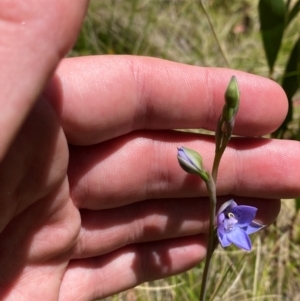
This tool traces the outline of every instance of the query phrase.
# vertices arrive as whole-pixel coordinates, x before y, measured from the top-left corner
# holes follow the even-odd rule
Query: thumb
[[[1,108],[0,113],[0,160],[2,159],[34,103],[42,91],[44,86],[54,71],[60,60],[69,50],[72,46],[76,38],[86,12],[88,0],[68,1],[70,0],[28,0],[24,1],[14,0],[0,0],[0,64],[1,68],[0,79],[0,104]]]

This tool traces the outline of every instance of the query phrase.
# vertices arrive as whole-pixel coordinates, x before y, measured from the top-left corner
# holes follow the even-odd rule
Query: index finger
[[[95,56],[67,59],[62,62],[46,91],[46,95],[59,112],[62,123],[70,143],[79,144],[94,144],[140,129],[204,128],[210,130],[215,130],[216,122],[221,112],[224,102],[224,94],[229,81],[232,75],[236,75],[241,93],[240,108],[236,119],[235,134],[247,136],[260,136],[274,131],[281,123],[286,115],[287,109],[287,102],[285,94],[279,85],[269,79],[234,70],[191,66],[149,57],[123,56]]]

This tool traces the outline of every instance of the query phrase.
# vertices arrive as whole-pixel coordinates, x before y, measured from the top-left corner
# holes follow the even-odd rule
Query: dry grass
[[[123,0],[112,0],[108,1],[91,1],[90,11],[77,44],[71,55],[100,54],[129,54],[148,55],[195,65],[227,67],[219,46],[223,49],[229,67],[267,76],[268,71],[259,33],[259,26],[257,8],[258,1],[221,1],[204,1],[213,24],[214,29],[217,35],[218,43],[214,37],[209,22],[197,0],[133,0],[129,1]],[[280,75],[293,42],[297,37],[300,20],[298,20],[285,35],[283,49],[280,53],[275,74]]]

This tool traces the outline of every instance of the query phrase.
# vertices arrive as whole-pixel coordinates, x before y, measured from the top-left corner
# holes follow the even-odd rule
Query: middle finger
[[[179,166],[177,159],[177,147],[182,145],[199,151],[203,158],[204,166],[208,171],[212,165],[214,150],[214,138],[195,134],[170,131],[144,131],[136,132],[93,146],[75,147],[70,147],[69,179],[72,198],[78,208],[97,210],[117,207],[136,202],[149,199],[198,197],[207,195],[204,182],[196,176],[185,173]],[[220,166],[217,190],[218,195],[233,195],[246,197],[267,198],[290,198],[299,195],[300,189],[297,180],[300,176],[300,158],[294,155],[300,152],[299,142],[274,140],[258,138],[249,139],[241,138],[233,138],[226,150]]]

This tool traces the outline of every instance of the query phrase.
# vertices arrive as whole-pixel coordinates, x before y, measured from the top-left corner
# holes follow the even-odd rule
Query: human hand
[[[236,135],[257,136],[273,131],[281,122],[286,111],[286,99],[281,89],[272,81],[236,71],[193,67],[150,58],[102,56],[64,60],[48,85],[43,98],[37,102],[3,160],[0,171],[1,214],[2,228],[0,247],[1,284],[0,295],[2,300],[90,300],[107,296],[145,281],[168,276],[189,269],[204,258],[208,220],[208,203],[203,182],[182,172],[176,158],[176,147],[182,145],[201,151],[206,168],[210,168],[213,155],[213,138],[168,130],[175,128],[214,128],[223,103],[223,94],[229,78],[234,73],[237,77],[242,95],[240,109],[236,121]],[[298,181],[298,143],[289,141],[276,141],[251,138],[233,138],[221,164],[218,183],[222,202],[232,196],[239,202],[250,204],[259,208],[258,217],[263,223],[269,223],[278,215],[280,197],[291,197],[299,194]]]

